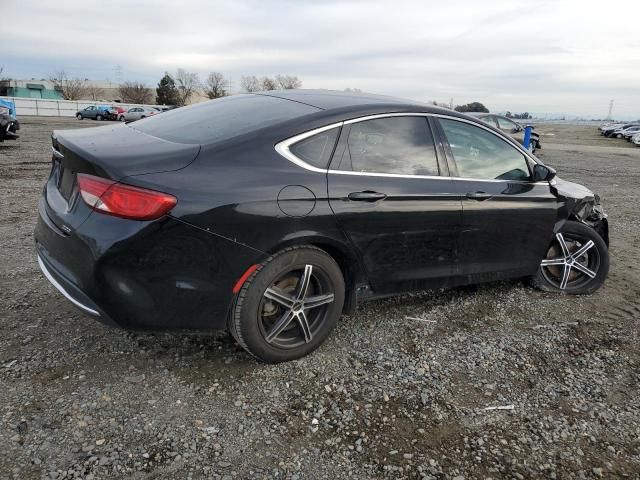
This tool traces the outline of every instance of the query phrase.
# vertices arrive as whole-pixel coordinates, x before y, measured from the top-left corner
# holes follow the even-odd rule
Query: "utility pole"
[[[612,118],[612,111],[614,103],[614,99],[610,100],[608,114],[606,120],[611,120]]]

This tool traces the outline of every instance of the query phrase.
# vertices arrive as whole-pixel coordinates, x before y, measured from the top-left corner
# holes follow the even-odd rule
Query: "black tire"
[[[122,114],[119,118],[120,123],[121,122],[125,122],[125,118]]]
[[[99,114],[96,116],[96,120],[98,121],[102,121],[103,120],[103,116]]]
[[[79,120],[83,120],[83,118],[84,118],[82,114],[78,113],[76,116],[77,119]]]
[[[284,249],[265,260],[245,282],[235,300],[229,321],[229,330],[238,343],[258,360],[268,363],[276,363],[293,360],[309,354],[321,345],[335,326],[342,312],[345,294],[345,284],[341,270],[333,258],[321,249],[311,246],[297,246]],[[301,299],[309,301],[333,295],[332,299],[316,307],[305,307],[299,302],[289,308],[265,296],[269,292],[279,292],[294,300],[300,292],[301,283],[308,268],[309,272],[306,293]],[[302,313],[308,328],[302,329],[303,322],[295,315],[294,310]],[[280,331],[276,326],[287,324]]]
[[[591,294],[601,287],[608,273],[609,267],[609,254],[607,245],[601,236],[593,229],[579,222],[573,221],[567,221],[553,239],[550,245],[546,256],[533,279],[534,286],[545,291],[572,294]],[[569,256],[562,253],[562,247],[558,233],[562,238],[568,251]],[[586,252],[582,255],[575,256],[582,248],[586,248]],[[551,264],[556,261],[565,263]],[[589,241],[593,244],[588,247]],[[584,273],[587,269],[590,273]]]

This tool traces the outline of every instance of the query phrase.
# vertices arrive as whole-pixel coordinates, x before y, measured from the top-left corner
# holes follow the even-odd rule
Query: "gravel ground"
[[[54,128],[92,127],[96,122],[67,119],[23,118],[22,139],[0,147],[0,478],[131,478],[135,479],[268,478],[290,479],[343,478],[640,478],[640,420],[638,332],[640,317],[640,237],[637,190],[640,183],[640,160],[636,154],[582,149],[578,143],[566,151],[542,150],[541,157],[567,179],[582,182],[601,194],[611,222],[611,271],[605,286],[593,296],[575,297],[544,294],[519,281],[413,295],[366,303],[352,317],[345,317],[320,351],[299,361],[273,366],[257,364],[225,334],[136,334],[106,328],[75,310],[42,276],[35,260],[32,237],[38,195],[49,170],[50,131]],[[594,127],[563,127],[555,137],[588,138]]]

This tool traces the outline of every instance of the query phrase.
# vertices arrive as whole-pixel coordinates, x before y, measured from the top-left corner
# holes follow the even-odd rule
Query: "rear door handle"
[[[361,192],[353,192],[348,194],[349,200],[356,201],[360,201],[373,202],[384,199],[388,196],[386,194],[372,191],[363,191]]]
[[[492,197],[492,195],[485,192],[479,191],[477,192],[470,192],[466,194],[467,198],[479,201],[483,201],[488,199]]]

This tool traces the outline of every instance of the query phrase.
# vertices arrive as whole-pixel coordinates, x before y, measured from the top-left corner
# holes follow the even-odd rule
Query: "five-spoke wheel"
[[[317,348],[327,337],[341,315],[344,301],[345,287],[341,270],[334,260],[325,252],[315,247],[289,247],[267,259],[245,283],[237,297],[229,325],[230,332],[244,348],[260,360],[272,363],[290,360],[306,355]]]
[[[534,283],[542,289],[576,294],[591,293],[597,289],[603,282],[609,267],[608,249],[604,241],[596,231],[586,225],[573,221],[567,221],[560,232],[556,233],[545,257],[541,262],[537,275],[534,279]]]

